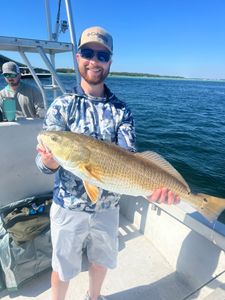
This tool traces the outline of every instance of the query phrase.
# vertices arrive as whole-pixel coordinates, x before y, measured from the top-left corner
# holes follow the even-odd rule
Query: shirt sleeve
[[[122,121],[118,129],[117,138],[117,142],[119,146],[128,150],[132,152],[136,152],[135,144],[136,140],[136,138],[134,122],[133,116],[131,112],[128,108],[125,108],[125,110]]]
[[[2,112],[3,111],[2,106],[3,108],[3,99],[0,91],[0,111]]]
[[[6,98],[5,92],[5,88],[4,87],[1,91],[0,89],[0,110],[3,110],[2,106],[3,108],[3,99]]]
[[[65,131],[69,129],[67,129],[67,125],[66,118],[67,120],[66,104],[61,97],[59,97],[54,100],[54,101],[50,106],[46,114],[43,125],[43,130],[51,131]]]
[[[43,130],[50,131],[64,131],[66,130],[65,111],[64,105],[63,105],[61,100],[60,97],[55,99],[55,100],[51,105],[48,110],[45,117],[43,126]],[[55,173],[58,169],[54,170],[52,170],[46,167],[43,163],[40,154],[38,154],[36,158],[36,164],[39,170],[43,173],[47,174],[51,174]]]
[[[33,99],[33,103],[35,110],[35,114],[40,117],[43,117],[44,113],[43,111],[44,109],[44,102],[43,97],[40,90],[36,87],[33,87],[32,90]]]
[[[50,169],[43,164],[41,157],[42,156],[38,153],[35,160],[37,166],[40,171],[45,174],[49,174],[51,175],[58,171],[59,168],[58,168],[54,170]]]

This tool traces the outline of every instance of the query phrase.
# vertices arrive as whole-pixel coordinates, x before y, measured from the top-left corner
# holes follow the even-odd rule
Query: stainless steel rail
[[[44,63],[51,74],[52,78],[52,85],[48,86],[48,90],[51,89],[55,91],[57,87],[62,93],[66,92],[65,88],[55,70],[55,59],[56,54],[62,53],[66,53],[71,52],[73,60],[74,68],[76,76],[76,79],[78,90],[80,85],[80,78],[77,65],[76,58],[76,53],[77,49],[76,42],[75,31],[71,7],[70,0],[65,0],[66,11],[68,22],[66,21],[66,25],[68,23],[68,28],[70,33],[70,37],[71,41],[67,43],[58,41],[59,35],[59,19],[56,20],[57,23],[55,27],[56,32],[52,33],[51,22],[49,0],[45,0],[45,9],[47,22],[48,38],[47,40],[34,39],[14,37],[0,36],[0,50],[5,51],[14,51],[19,53],[23,61],[27,66],[41,92],[43,96],[45,109],[48,107],[46,92],[46,86],[43,85],[36,74],[34,69],[31,63],[26,54],[27,53],[35,53],[39,54]],[[49,55],[50,59],[46,56]],[[59,18],[59,15],[56,17]],[[60,3],[61,6],[61,0]]]

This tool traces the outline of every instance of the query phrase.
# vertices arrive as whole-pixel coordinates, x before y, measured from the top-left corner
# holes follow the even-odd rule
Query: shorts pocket
[[[55,205],[54,201],[51,207],[50,214],[51,221],[56,223],[58,224],[62,224],[65,218],[66,209],[62,207],[61,206],[56,204]]]

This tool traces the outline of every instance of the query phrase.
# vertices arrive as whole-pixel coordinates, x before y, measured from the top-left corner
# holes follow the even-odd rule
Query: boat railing
[[[77,65],[76,58],[75,60],[77,50],[75,32],[72,13],[71,9],[70,0],[65,0],[65,4],[67,17],[68,21],[64,21],[63,25],[65,31],[65,23],[67,23],[70,34],[70,42],[61,42],[58,40],[59,36],[59,25],[56,26],[55,32],[52,31],[51,24],[50,9],[49,4],[49,0],[45,0],[45,7],[49,39],[47,40],[32,39],[15,37],[0,36],[0,50],[5,51],[13,51],[19,53],[23,61],[27,66],[42,94],[45,108],[46,110],[48,108],[48,104],[46,92],[46,86],[42,84],[37,75],[34,68],[31,63],[26,53],[35,53],[39,54],[46,67],[51,74],[52,80],[52,84],[47,87],[48,91],[50,89],[54,90],[58,89],[64,94],[66,90],[55,69],[55,58],[56,54],[70,52],[72,53],[73,60],[76,77],[76,81],[79,89],[79,84],[80,80]],[[59,21],[57,18],[56,25]],[[61,0],[60,3],[61,6]]]

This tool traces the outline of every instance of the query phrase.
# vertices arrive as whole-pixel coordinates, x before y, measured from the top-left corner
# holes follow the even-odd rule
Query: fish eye
[[[58,139],[58,137],[54,135],[53,137],[52,135],[52,141],[55,141],[55,143]]]

